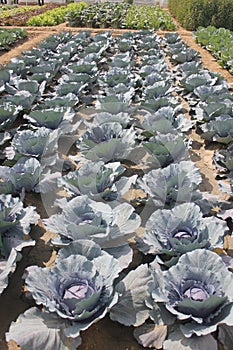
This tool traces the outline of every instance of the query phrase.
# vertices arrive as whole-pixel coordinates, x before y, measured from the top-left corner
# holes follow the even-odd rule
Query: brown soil
[[[54,261],[54,257],[51,246],[45,243],[51,238],[50,233],[44,231],[42,224],[32,230],[32,237],[37,240],[36,246],[24,249],[23,254],[23,259],[18,264],[15,272],[10,279],[9,286],[0,297],[0,350],[14,350],[19,349],[15,343],[11,341],[7,347],[4,338],[4,334],[8,329],[11,322],[17,318],[19,314],[29,308],[30,304],[25,298],[23,291],[23,282],[21,277],[25,268],[31,265],[48,266]],[[133,339],[133,329],[124,327],[117,323],[105,318],[92,326],[82,334],[83,343],[78,349],[83,350],[142,350],[143,348]],[[193,131],[191,136],[194,140],[194,147],[192,153],[192,158],[200,168],[203,175],[203,181],[201,189],[215,194],[219,193],[216,181],[214,177],[214,167],[212,164],[212,157],[214,150],[205,148],[202,139]],[[16,46],[10,51],[1,55],[1,64],[6,64],[14,57],[18,56],[25,50],[29,50],[34,47],[49,35],[63,31],[69,31],[76,32],[80,29],[69,28],[64,24],[55,27],[31,28],[26,28],[29,34],[29,39],[23,43]],[[180,28],[177,31],[183,39],[190,46],[200,52],[204,65],[212,71],[219,72],[226,78],[229,83],[233,84],[233,76],[217,64],[211,54],[196,44],[190,32]],[[27,196],[27,204],[32,204],[36,206],[39,213],[44,215],[44,209],[41,203],[39,196]],[[122,30],[116,30],[114,36],[124,31]],[[94,33],[100,31],[94,29]],[[57,350],[55,349],[44,349],[47,350]]]

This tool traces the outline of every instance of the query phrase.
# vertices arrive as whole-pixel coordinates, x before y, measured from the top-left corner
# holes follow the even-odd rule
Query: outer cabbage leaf
[[[223,172],[228,173],[226,172],[230,172],[230,174],[233,170],[233,145],[232,143],[226,148],[228,149],[223,149],[214,152],[213,161],[216,167]]]
[[[231,326],[232,327],[223,324],[218,327],[218,339],[223,346],[224,348],[224,350],[231,350],[233,338],[233,327]]]
[[[0,296],[4,290],[8,285],[8,281],[9,277],[15,270],[17,261],[21,259],[21,254],[19,253],[14,249],[12,249],[10,254],[7,259],[1,259],[0,262]]]
[[[31,206],[24,208],[22,201],[18,197],[14,198],[10,195],[1,194],[0,197],[0,249],[2,257],[0,261],[0,295],[7,286],[9,275],[15,271],[17,261],[21,260],[21,255],[19,252],[25,247],[34,245],[35,241],[31,240],[28,235],[32,224],[37,224],[39,216],[35,211],[35,208]]]
[[[143,347],[147,347],[156,349],[160,349],[163,347],[163,343],[167,335],[167,326],[165,325],[160,325],[146,324],[146,323],[141,326],[135,329],[134,334],[134,336],[137,340]]]
[[[79,337],[73,339],[65,336],[64,331],[67,325],[67,321],[62,321],[60,317],[50,313],[41,311],[35,307],[29,309],[19,316],[16,322],[12,322],[9,330],[6,334],[6,340],[8,341],[13,340],[17,342],[22,350],[34,349],[41,350],[47,348],[59,350],[76,350],[81,343],[81,338]]]
[[[166,350],[171,350],[175,349],[184,350],[188,349],[193,350],[217,350],[218,346],[217,342],[213,336],[209,334],[204,336],[198,336],[194,335],[190,338],[185,338],[184,336],[179,329],[174,327],[168,336],[168,339],[164,341],[163,345],[163,349]]]
[[[227,115],[232,114],[232,103],[229,103],[225,101],[217,100],[218,101],[204,102],[200,102],[195,110],[197,120],[201,120],[207,122],[223,115]]]
[[[119,294],[119,299],[118,303],[114,306],[110,312],[110,318],[115,321],[117,321],[127,326],[132,326],[130,325],[138,326],[144,323],[149,316],[149,311],[145,304],[145,300],[148,296],[147,284],[152,280],[152,278],[147,265],[140,265],[136,270],[130,271],[126,277],[116,285],[116,289]]]
[[[17,107],[10,102],[2,102],[0,106],[0,131],[5,131],[6,128],[12,126],[13,123],[17,117],[19,113],[20,109],[20,107]]]

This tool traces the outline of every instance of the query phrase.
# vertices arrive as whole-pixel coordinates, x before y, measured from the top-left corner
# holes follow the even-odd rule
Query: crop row
[[[45,12],[48,10],[50,10],[59,6],[58,4],[47,4],[43,6],[12,6],[14,5],[8,6],[1,6],[0,11],[0,25],[8,26],[21,26],[26,25],[26,23],[31,17]]]
[[[96,2],[92,4],[88,4],[84,2],[72,3],[65,6],[59,6],[54,9],[48,10],[48,5],[40,7],[34,7],[26,6],[0,12],[1,24],[8,25],[46,26],[53,26],[65,22],[68,18],[68,24],[74,27],[113,28],[149,29],[149,28],[165,30],[171,30],[175,29],[175,26],[169,15],[163,10],[157,6],[152,6],[130,5],[126,3]]]
[[[117,28],[140,29],[149,29],[174,30],[175,26],[169,15],[158,6],[148,5],[130,5],[126,3],[97,2],[84,9],[80,14],[76,14],[75,11],[71,11],[68,15],[68,24],[73,27],[81,27],[104,28],[110,28],[108,27]]]
[[[216,28],[212,26],[208,26],[207,28],[201,27],[195,32],[196,41],[201,45],[211,52],[221,66],[229,70],[232,75],[233,73],[233,49],[232,45],[233,37],[233,32],[227,29],[223,28]]]
[[[30,192],[39,193],[48,217],[41,216],[43,227],[57,236],[50,243],[58,251],[54,268],[29,267],[25,274],[27,291],[41,308],[31,307],[12,324],[5,339],[14,339],[25,349],[59,348],[63,350],[74,349],[81,344],[80,332],[110,312],[110,318],[126,326],[135,326],[135,338],[145,347],[168,350],[180,347],[204,350],[218,348],[214,332],[218,329],[218,339],[227,349],[231,343],[225,335],[232,332],[233,275],[227,268],[232,261],[228,255],[218,256],[214,250],[223,252],[224,237],[230,232],[226,222],[213,214],[211,210],[226,205],[218,197],[199,191],[202,178],[199,170],[189,158],[191,143],[186,134],[193,126],[202,127],[206,124],[205,112],[217,102],[228,105],[232,97],[222,77],[203,68],[198,53],[185,45],[176,33],[166,34],[164,40],[152,31],[128,32],[114,38],[109,31],[92,36],[88,30],[74,35],[65,33],[49,37],[40,46],[15,59],[0,71],[1,89],[1,125],[0,142],[4,155],[0,169],[1,210],[2,216],[0,221],[2,254],[4,258],[1,279],[1,289],[6,288],[9,274],[13,272],[17,257],[24,246],[36,244],[28,236],[31,224],[36,224],[39,218],[32,206],[24,207],[24,201]],[[133,249],[141,253],[143,263],[134,269],[129,268],[133,258]],[[181,103],[183,98],[189,102],[192,120],[186,118],[187,111]],[[217,133],[215,129],[211,141]]]
[[[26,23],[27,26],[52,26],[57,25],[66,21],[66,16],[69,12],[74,11],[75,11],[78,15],[81,10],[87,6],[88,6],[88,4],[84,2],[79,2],[77,3],[71,3],[66,6],[61,6],[57,8],[50,10],[47,11],[41,14],[34,16],[31,17]]]
[[[27,33],[26,30],[22,29],[17,29],[10,29],[9,30],[5,29],[0,29],[0,50],[10,50],[10,47],[16,43],[20,40],[25,38],[27,37]]]

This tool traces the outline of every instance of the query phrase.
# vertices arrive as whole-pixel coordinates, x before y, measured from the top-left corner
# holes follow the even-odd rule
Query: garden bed
[[[44,227],[40,224],[32,229],[32,238],[38,240],[35,247],[25,248],[23,254],[23,260],[18,263],[17,270],[10,279],[9,285],[1,297],[1,313],[0,328],[2,333],[1,338],[3,339],[5,333],[8,329],[9,325],[12,320],[16,319],[19,314],[28,308],[28,302],[22,294],[22,282],[21,277],[25,267],[35,264],[41,266],[45,263],[46,267],[54,263],[54,254],[51,258],[52,250],[51,246],[45,244],[51,237],[51,232],[44,232]],[[132,335],[133,330],[122,326],[117,323],[105,318],[92,326],[91,328],[82,334],[83,343],[80,347],[79,350],[98,349],[108,350],[110,346],[115,350],[121,350],[125,349],[136,350],[143,349],[134,339]],[[215,169],[212,163],[212,158],[214,151],[218,146],[210,145],[206,148],[202,139],[193,131],[191,136],[194,140],[194,144],[192,149],[191,158],[196,162],[200,169],[203,176],[203,181],[201,186],[201,190],[210,192],[214,194],[221,194],[223,200],[228,197],[219,191],[214,174]],[[233,83],[233,79],[231,75],[213,61],[212,56],[195,44],[189,32],[178,32],[189,45],[200,51],[205,66],[215,72],[220,72],[227,79],[229,83]],[[7,63],[13,57],[25,50],[28,50],[36,45],[52,32],[46,28],[47,32],[40,33],[46,29],[40,29],[39,36],[17,48],[7,54],[1,56],[1,63]],[[41,217],[45,217],[47,214],[38,195],[30,195],[26,196],[26,205],[35,205]],[[142,259],[142,255],[135,250],[134,267],[140,263]],[[53,31],[59,32],[71,29],[61,26]],[[16,348],[12,343],[8,348],[12,350]],[[3,341],[1,350],[6,348]],[[31,29],[31,32],[35,33],[36,29]],[[72,30],[75,32],[79,29]],[[15,303],[13,307],[13,299]],[[118,35],[121,32],[117,31]]]

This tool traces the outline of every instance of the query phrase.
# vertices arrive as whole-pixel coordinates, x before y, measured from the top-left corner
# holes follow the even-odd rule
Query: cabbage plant
[[[33,94],[28,91],[18,91],[13,95],[8,95],[4,97],[6,99],[6,103],[7,102],[14,104],[12,105],[19,106],[19,108],[25,112],[27,112],[30,110],[33,103],[36,99],[36,95]]]
[[[177,163],[183,160],[187,160],[189,157],[188,149],[188,145],[186,144],[184,139],[179,135],[167,133],[168,134],[161,134],[158,132],[156,136],[149,138],[149,141],[142,143],[151,156],[146,159],[146,163],[151,163],[154,169],[157,168],[163,168],[167,166],[172,163]]]
[[[200,102],[195,109],[196,118],[201,121],[208,122],[222,116],[227,115],[231,115],[233,112],[232,106],[232,102],[227,100],[222,101],[220,100],[215,101],[205,102]]]
[[[130,113],[128,112],[132,111],[132,107],[130,105],[131,100],[131,96],[125,94],[123,99],[122,96],[112,96],[114,95],[106,96],[102,96],[98,95],[97,98],[96,104],[95,106],[97,110],[97,112],[105,112],[113,114],[126,113]]]
[[[233,170],[233,145],[231,142],[226,149],[221,149],[217,151],[214,152],[213,161],[216,167],[222,172],[231,174]]]
[[[105,123],[114,122],[120,123],[121,124],[123,128],[127,128],[127,127],[131,122],[131,118],[129,113],[123,112],[122,112],[115,114],[110,113],[106,112],[98,112],[93,115],[92,114],[93,122],[97,125],[101,125]]]
[[[152,170],[143,176],[143,178],[137,181],[140,188],[151,198],[154,203],[155,207],[162,208],[160,207],[171,208],[175,205],[187,202],[193,201],[196,197],[196,191],[198,187],[202,180],[201,176],[200,171],[192,161],[180,161],[182,162],[172,164],[162,169],[158,169]]]
[[[181,51],[180,47],[178,51],[179,52],[172,54],[172,52],[171,51],[172,56],[171,57],[171,61],[176,63],[179,64],[186,62],[194,61],[194,60],[196,61],[200,59],[200,55],[199,52],[193,49],[188,48],[184,47]]]
[[[13,138],[11,142],[11,146],[6,148],[5,151],[7,159],[12,159],[16,160],[22,157],[34,157],[39,160],[43,159],[43,164],[49,166],[55,163],[57,158],[58,138],[59,137],[58,130],[50,131],[52,130],[43,127],[33,130],[26,130],[18,131]]]
[[[223,326],[229,330],[230,335],[233,324],[233,275],[227,268],[221,258],[216,253],[203,249],[198,249],[182,255],[176,265],[163,272],[154,261],[150,266],[142,265],[130,273],[115,287],[120,294],[119,302],[112,309],[110,315],[112,319],[125,325],[137,327],[134,333],[139,343],[146,347],[158,349],[162,348],[168,350],[174,349],[175,345],[178,349],[200,349],[217,350],[217,343],[211,334]],[[149,317],[151,321],[145,322]],[[229,346],[230,342],[226,340]]]
[[[20,106],[16,107],[13,103],[3,101],[0,105],[0,131],[6,131],[4,130],[8,127],[11,127],[13,123],[16,119],[18,115],[20,110],[21,110]]]
[[[7,286],[9,275],[14,272],[16,266],[16,262],[20,260],[21,256],[20,251],[25,247],[34,245],[35,241],[29,239],[29,234],[32,224],[37,224],[39,217],[33,206],[28,206],[25,208],[22,201],[18,197],[14,198],[10,195],[0,194],[0,250],[1,254],[0,265],[0,295]]]
[[[52,269],[34,266],[27,268],[25,281],[28,291],[38,305],[42,305],[43,309],[41,310],[35,307],[28,310],[22,315],[20,315],[17,321],[13,322],[6,336],[7,340],[13,339],[19,344],[22,350],[27,349],[36,349],[41,350],[47,348],[51,349],[70,350],[75,350],[81,343],[80,332],[86,330],[94,323],[103,318],[118,300],[118,293],[115,292],[115,281],[121,270],[118,261],[104,251],[95,243],[87,240],[82,240],[74,243],[72,243],[69,247],[61,249],[56,260],[55,265]]]
[[[172,86],[170,81],[168,80],[159,80],[161,81],[157,81],[152,85],[148,85],[144,88],[142,96],[145,99],[151,99],[160,97],[165,96],[169,94],[173,91],[174,88]]]
[[[184,114],[178,113],[179,112],[178,108],[173,109],[171,106],[166,106],[159,108],[156,112],[152,113],[146,113],[144,117],[144,121],[142,123],[142,127],[153,135],[157,132],[160,132],[164,134],[174,132],[174,129],[180,132],[185,132],[189,130],[193,126],[193,122],[187,119]],[[151,108],[148,102],[143,105],[149,109]]]
[[[53,243],[59,246],[63,246],[72,241],[77,241],[81,239],[89,239],[94,241],[111,254],[119,258],[126,267],[130,262],[132,258],[132,252],[128,244],[128,240],[140,225],[141,221],[139,215],[136,214],[133,207],[129,203],[116,204],[112,207],[108,204],[100,202],[96,202],[84,195],[73,198],[73,199],[68,202],[64,200],[60,202],[61,206],[63,209],[61,214],[54,214],[47,219],[43,219],[43,223],[47,229],[58,234],[60,239],[54,239]]]
[[[4,166],[0,166],[0,185],[1,193],[10,194],[16,193],[31,192],[39,192],[44,193],[52,191],[56,188],[57,180],[60,175],[58,172],[50,173],[50,170],[44,172],[40,162],[35,158],[21,157],[12,167]]]
[[[137,247],[145,254],[151,254],[158,257],[158,262],[170,267],[172,265],[176,263],[181,255],[192,250],[200,248],[210,249],[223,248],[224,235],[228,232],[228,228],[225,221],[219,219],[214,217],[203,218],[200,207],[193,203],[183,203],[169,210],[164,209],[155,211],[148,219],[145,226],[145,232],[142,238],[138,237],[137,240]]]
[[[97,161],[101,160],[105,162],[126,159],[128,158],[131,151],[135,148],[136,144],[135,138],[136,134],[132,127],[129,129],[123,129],[120,123],[116,122],[108,122],[98,126],[94,126],[89,130],[85,131],[79,138],[77,142],[77,147],[80,152],[88,159],[93,161]]]
[[[134,85],[135,81],[135,78],[129,70],[123,69],[119,67],[113,67],[115,68],[111,68],[107,73],[100,75],[98,81],[100,86],[113,87],[118,84],[122,83],[128,86],[130,86]]]
[[[217,83],[218,79],[218,76],[215,74],[209,71],[205,70],[201,70],[197,73],[193,74],[191,74],[187,77],[185,76],[180,82],[183,87],[185,91],[191,92],[192,91],[198,87],[203,86],[212,86]]]
[[[215,118],[215,120],[212,120],[207,123],[200,125],[201,135],[201,137],[208,141],[213,141],[225,144],[228,144],[233,141],[233,120],[231,115],[223,115]]]
[[[223,98],[232,98],[230,94],[229,95],[229,90],[226,84],[220,84],[218,85],[211,86],[206,85],[202,85],[197,87],[193,90],[194,94],[202,101],[209,101],[212,97],[216,99],[217,98],[218,100]]]
[[[62,133],[71,133],[76,132],[81,122],[80,120],[74,123],[75,112],[69,107],[57,107],[53,108],[39,110],[35,110],[31,111],[29,115],[24,115],[24,118],[31,122],[34,125],[41,127],[45,127],[54,130],[58,128]]]
[[[105,164],[102,162],[88,162],[80,167],[77,171],[71,172],[64,176],[59,179],[59,185],[64,187],[72,196],[83,195],[87,195],[91,198],[98,201],[101,200],[110,201],[118,199],[124,195],[136,181],[138,175],[134,175],[130,177],[121,176],[125,172],[126,168],[122,166],[119,162]],[[117,179],[120,175],[121,179]]]

